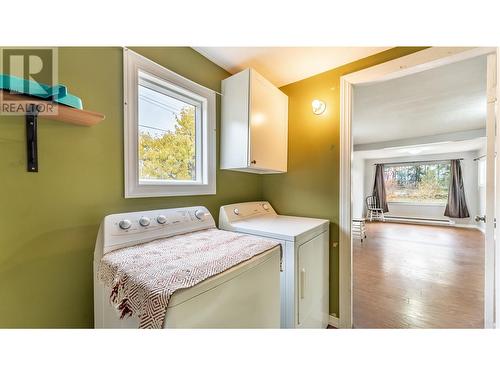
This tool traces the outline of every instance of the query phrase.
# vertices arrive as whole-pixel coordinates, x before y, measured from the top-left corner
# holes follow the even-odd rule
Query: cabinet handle
[[[252,164],[256,164],[256,160],[252,160],[251,163]]]
[[[306,270],[303,268],[300,273],[300,298],[303,299],[304,299],[305,293],[305,282]]]

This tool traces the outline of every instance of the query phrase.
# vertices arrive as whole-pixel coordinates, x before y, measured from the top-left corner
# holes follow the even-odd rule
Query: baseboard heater
[[[405,222],[420,224],[445,225],[453,225],[456,223],[455,222],[448,219],[423,218],[407,217],[399,216],[385,215],[385,217],[386,221]]]

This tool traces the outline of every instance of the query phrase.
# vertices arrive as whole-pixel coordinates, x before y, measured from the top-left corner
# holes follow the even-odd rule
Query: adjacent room
[[[484,307],[486,176],[487,135],[486,130],[486,56],[480,56],[429,69],[402,77],[356,86],[354,90],[353,119],[352,203],[353,235],[353,323],[355,328],[483,328]]]

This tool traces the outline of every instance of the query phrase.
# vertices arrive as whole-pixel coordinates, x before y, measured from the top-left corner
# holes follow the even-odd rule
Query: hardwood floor
[[[358,239],[354,239],[353,254],[353,322],[355,328],[483,328],[484,250],[484,235],[478,230],[461,228],[393,223],[377,223],[367,223],[367,238],[361,243]]]

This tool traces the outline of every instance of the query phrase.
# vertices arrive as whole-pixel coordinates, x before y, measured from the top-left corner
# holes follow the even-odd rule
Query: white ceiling
[[[445,154],[449,153],[473,151],[478,150],[486,146],[486,138],[484,137],[454,142],[442,142],[417,145],[405,146],[354,152],[354,158],[365,159],[381,159],[401,157],[430,155]]]
[[[257,71],[278,87],[301,80],[363,58],[386,50],[391,47],[194,47],[194,49],[216,64],[233,74],[250,67]]]
[[[486,56],[480,56],[475,58],[451,64],[403,77],[383,82],[366,85],[359,85],[354,87],[353,136],[354,144],[364,144],[419,137],[484,128],[486,119]]]

